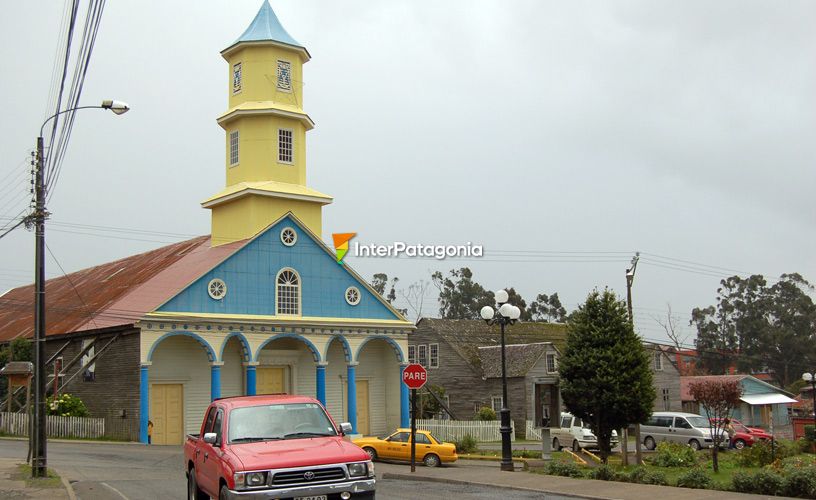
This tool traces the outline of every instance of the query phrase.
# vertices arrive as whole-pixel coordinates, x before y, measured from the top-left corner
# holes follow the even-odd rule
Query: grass
[[[517,450],[512,450],[512,456],[518,458],[541,458],[541,452],[537,450],[519,450],[515,449]],[[468,454],[472,455],[476,455],[494,457],[499,457],[503,454],[501,450],[477,450]],[[555,455],[561,455],[560,451],[552,454]]]
[[[20,464],[18,467],[18,474],[12,479],[16,480],[25,481],[27,487],[42,488],[61,488],[63,487],[61,479],[52,469],[47,469],[47,478],[31,478],[32,469],[30,465],[26,464]]]

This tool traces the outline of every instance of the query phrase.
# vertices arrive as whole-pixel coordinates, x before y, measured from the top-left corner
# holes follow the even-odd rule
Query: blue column
[[[399,380],[400,388],[400,427],[405,428],[410,427],[410,411],[409,390],[407,385],[403,381],[403,373],[407,365],[402,365],[400,368],[400,382]]]
[[[246,395],[256,395],[256,364],[246,364]]]
[[[222,363],[211,363],[211,401],[220,398],[221,392],[221,376],[220,370]]]
[[[318,364],[316,367],[316,396],[322,405],[326,405],[326,364]]]
[[[139,439],[141,443],[148,444],[149,401],[149,365],[142,364],[140,367],[140,426]]]
[[[349,363],[347,369],[347,376],[348,380],[347,387],[348,413],[348,421],[351,425],[353,434],[357,434],[357,412],[356,389],[356,367],[357,363]]]

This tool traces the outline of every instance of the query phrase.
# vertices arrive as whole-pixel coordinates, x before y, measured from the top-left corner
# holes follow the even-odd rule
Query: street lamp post
[[[508,303],[509,296],[506,290],[500,290],[494,293],[498,307],[496,312],[491,306],[484,306],[480,312],[480,316],[489,324],[499,324],[501,331],[501,356],[502,390],[502,407],[500,411],[500,430],[502,441],[502,458],[500,466],[502,471],[513,471],[513,467],[511,443],[511,434],[512,430],[508,400],[506,373],[505,344],[505,327],[514,323],[520,318],[520,308]]]
[[[811,392],[813,404],[813,411],[814,429],[816,429],[816,372],[806,372],[802,375],[802,379],[810,383],[811,385]]]
[[[36,168],[34,193],[35,197],[35,212],[28,217],[35,227],[35,309],[34,342],[35,346],[34,399],[34,429],[30,437],[32,453],[32,477],[47,477],[46,440],[46,393],[45,340],[45,263],[44,259],[45,243],[45,221],[48,216],[45,205],[46,189],[44,182],[44,163],[45,165],[43,131],[47,123],[61,114],[82,109],[109,109],[119,116],[130,109],[126,103],[113,100],[104,100],[100,106],[83,106],[60,111],[49,117],[42,124],[37,141]]]

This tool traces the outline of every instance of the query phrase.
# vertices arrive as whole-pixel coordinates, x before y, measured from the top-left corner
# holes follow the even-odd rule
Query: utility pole
[[[632,287],[636,269],[639,258],[639,252],[636,252],[634,257],[632,259],[630,268],[626,270],[627,294],[627,308],[630,323],[634,329],[632,305]],[[635,427],[635,434],[636,442],[635,446],[636,456],[636,465],[642,465],[642,459],[640,428],[637,424]],[[625,433],[625,438],[628,439],[628,433]]]
[[[34,431],[31,436],[33,454],[32,461],[32,477],[47,477],[46,440],[46,412],[45,321],[45,266],[44,261],[45,239],[45,220],[47,216],[45,205],[44,170],[44,143],[42,133],[37,139],[37,149],[35,181],[35,210],[33,217],[35,228],[35,326],[34,337],[35,359],[34,386]]]

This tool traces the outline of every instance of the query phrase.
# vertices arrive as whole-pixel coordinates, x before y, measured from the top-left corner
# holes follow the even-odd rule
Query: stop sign
[[[427,382],[427,371],[421,364],[410,364],[404,369],[402,378],[404,383],[411,389],[419,389]]]

